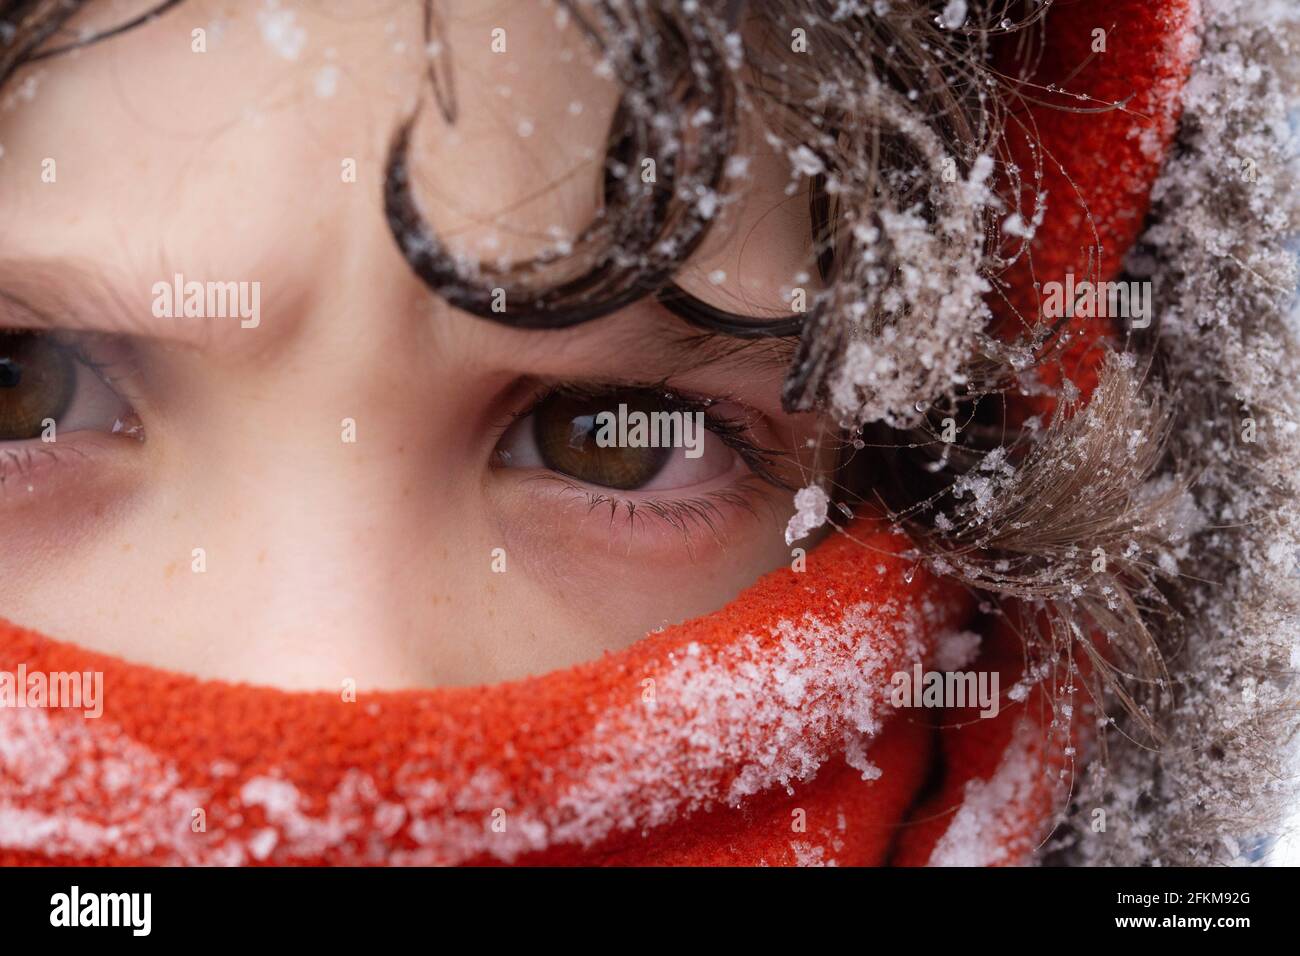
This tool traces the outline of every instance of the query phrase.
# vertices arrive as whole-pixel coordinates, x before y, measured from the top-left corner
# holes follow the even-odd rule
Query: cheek
[[[4,451],[11,458],[0,487],[0,570],[0,594],[20,594],[30,589],[51,567],[73,555],[107,529],[124,520],[134,508],[146,465],[146,450],[136,442],[115,436],[82,432],[65,436],[52,446],[27,443],[34,451]]]

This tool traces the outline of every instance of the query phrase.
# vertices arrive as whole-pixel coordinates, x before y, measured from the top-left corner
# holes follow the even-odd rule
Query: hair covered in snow
[[[1175,148],[1155,186],[1148,227],[1126,262],[1130,274],[1151,280],[1159,310],[1151,345],[1154,378],[1171,397],[1167,445],[1146,495],[1180,482],[1187,486],[1186,518],[1169,543],[1171,560],[1155,551],[1156,562],[1178,569],[1166,586],[1181,626],[1153,625],[1167,673],[1152,689],[1151,708],[1165,735],[1153,746],[1115,746],[1078,798],[1081,806],[1107,800],[1123,820],[1115,840],[1062,840],[1068,858],[1107,863],[1202,864],[1256,860],[1296,795],[1292,743],[1297,726],[1294,673],[1300,662],[1296,553],[1300,475],[1295,382],[1299,376],[1296,237],[1300,227],[1296,123],[1300,11],[1293,4],[1204,0],[1201,51],[1182,99],[1183,115]],[[1141,401],[1158,386],[1146,384]]]
[[[916,543],[915,559],[979,592],[991,612],[1017,615],[1030,658],[1067,670],[1088,659],[1087,689],[1105,715],[1098,758],[1077,785],[1049,854],[1065,862],[1193,864],[1232,860],[1250,849],[1246,840],[1274,832],[1280,806],[1292,793],[1284,746],[1296,725],[1288,673],[1294,670],[1296,505],[1300,470],[1292,383],[1300,370],[1291,306],[1297,277],[1285,238],[1297,231],[1295,159],[1288,141],[1282,69],[1293,60],[1300,15],[1281,4],[1204,0],[1203,53],[1186,90],[1179,144],[1157,184],[1149,226],[1126,264],[1129,275],[1152,281],[1159,323],[1107,359],[1088,402],[1064,379],[1050,420],[1007,426],[1006,403],[1044,385],[1032,373],[1055,359],[1054,326],[1024,315],[1019,339],[994,336],[988,300],[1002,290],[1009,267],[1025,257],[1043,206],[1033,171],[1006,162],[1006,115],[1017,89],[991,67],[990,43],[1040,30],[1050,3],[785,0],[559,0],[625,93],[608,138],[604,210],[580,236],[526,262],[501,266],[463,261],[444,248],[421,214],[406,167],[415,115],[393,133],[383,199],[390,229],[411,267],[437,295],[468,313],[525,328],[562,328],[597,318],[651,295],[697,326],[744,336],[798,338],[783,397],[790,410],[819,410],[841,428],[848,461],[833,499],[843,507],[880,500]],[[743,128],[757,128],[807,182],[819,287],[806,313],[773,318],[729,314],[689,298],[672,280],[706,238],[727,195],[744,190],[733,159]],[[50,45],[83,1],[14,0],[0,4],[0,84],[24,64],[125,30],[178,3],[170,0],[108,34]],[[453,123],[458,110],[453,74],[430,65],[430,103]],[[640,156],[659,156],[660,188],[648,191],[632,172]],[[1098,805],[1115,817],[1104,840],[1078,838]],[[1249,152],[1260,173],[1249,184],[1224,172]],[[834,516],[824,495],[806,495],[813,524]],[[944,418],[963,422],[960,442],[938,440]],[[440,36],[438,5],[427,3],[427,38]],[[792,54],[795,30],[817,56]],[[492,309],[492,291],[505,288],[506,312]]]

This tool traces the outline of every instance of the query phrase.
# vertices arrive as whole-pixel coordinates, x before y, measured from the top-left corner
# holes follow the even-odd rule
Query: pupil
[[[21,365],[8,358],[0,358],[0,388],[15,388],[20,384],[22,377],[22,369]]]
[[[633,390],[594,396],[554,395],[537,408],[533,433],[546,468],[595,485],[625,490],[641,488],[653,479],[665,466],[672,453],[671,448],[659,447],[650,434],[628,435],[629,444],[600,445],[597,418],[603,412],[617,416],[621,407],[644,416],[663,410],[663,400],[650,393]]]
[[[578,415],[572,418],[569,424],[569,435],[568,444],[570,448],[581,451],[588,450],[589,443],[595,441],[596,428],[595,421],[596,417],[595,413]]]

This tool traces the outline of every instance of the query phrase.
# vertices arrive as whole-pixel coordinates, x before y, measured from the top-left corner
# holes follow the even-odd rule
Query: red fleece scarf
[[[767,576],[727,607],[588,664],[527,680],[487,687],[359,694],[353,703],[333,693],[294,693],[201,680],[122,662],[0,622],[0,674],[103,672],[103,715],[94,719],[67,708],[0,706],[0,864],[882,864],[1011,864],[1027,861],[1048,831],[1070,781],[1070,727],[1053,722],[1044,684],[1010,696],[1024,667],[1022,643],[1006,626],[986,632],[973,670],[998,671],[1003,694],[998,716],[894,708],[890,699],[892,675],[928,666],[970,621],[974,603],[963,591],[897,558],[908,542],[868,518],[808,554],[806,571],[783,570]],[[1050,11],[1040,84],[1058,83],[1107,103],[1127,100],[1127,113],[1025,112],[1043,146],[1049,210],[1034,239],[1039,281],[1087,270],[1086,246],[1102,244],[1101,279],[1115,275],[1115,258],[1137,238],[1151,183],[1173,132],[1176,95],[1195,51],[1193,0],[1124,0],[1060,6]],[[1100,349],[1081,334],[1065,369],[1086,392]],[[1106,31],[1106,53],[1092,53],[1096,27]],[[1034,166],[1026,146],[1011,137],[1026,170]]]

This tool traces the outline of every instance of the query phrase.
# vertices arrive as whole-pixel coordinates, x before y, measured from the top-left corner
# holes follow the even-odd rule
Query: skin
[[[40,317],[0,306],[0,327],[113,333],[101,343],[115,361],[54,443],[22,468],[0,458],[0,607],[9,619],[132,660],[205,676],[294,688],[405,687],[498,681],[572,664],[631,643],[650,630],[713,610],[792,556],[782,537],[792,495],[761,482],[715,437],[700,460],[673,463],[683,487],[614,494],[629,501],[697,499],[740,488],[747,506],[719,503],[712,525],[681,528],[589,502],[602,488],[577,486],[539,468],[500,466],[503,434],[519,462],[528,458],[509,426],[545,382],[664,382],[680,393],[717,399],[760,446],[785,450],[792,484],[807,483],[818,422],[780,411],[784,351],[690,346],[691,329],[648,301],[567,332],[521,332],[459,313],[432,295],[403,261],[384,220],[380,194],[388,137],[423,97],[411,165],[422,207],[439,236],[472,256],[525,258],[548,230],[573,233],[596,212],[604,138],[617,93],[592,73],[593,54],[541,4],[451,4],[449,20],[461,119],[450,129],[429,104],[416,3],[281,4],[305,39],[291,59],[264,39],[256,4],[191,1],[153,24],[27,70],[0,94],[0,288],[43,303]],[[695,294],[738,311],[740,301],[781,311],[781,295],[808,270],[806,201],[788,194],[789,167],[747,138],[751,175],[706,250],[678,280]],[[261,324],[242,329],[237,318],[154,318],[152,286],[179,271],[188,279],[261,282]],[[76,25],[102,29],[138,6],[104,2]],[[128,407],[140,419],[144,441],[108,433]],[[489,50],[493,27],[507,28],[507,54]],[[192,29],[207,29],[207,53],[192,52]],[[41,181],[44,159],[57,161],[57,180]],[[356,160],[356,182],[341,176],[344,160]],[[505,573],[493,571],[494,549],[504,549]],[[344,441],[344,419],[355,421],[356,441]],[[194,548],[203,548],[206,570],[195,572]]]

